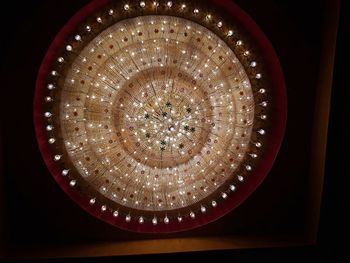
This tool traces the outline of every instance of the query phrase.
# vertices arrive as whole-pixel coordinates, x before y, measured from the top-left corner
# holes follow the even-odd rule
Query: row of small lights
[[[77,183],[75,179],[69,181],[69,185],[72,187],[76,186]],[[66,47],[66,51],[70,52],[73,51],[73,47],[69,43]],[[63,176],[67,176],[69,172],[69,169],[63,169],[61,173]],[[54,157],[54,161],[59,161],[62,157],[62,155],[56,154]],[[206,213],[207,208],[205,206],[201,205],[200,209],[201,213]],[[55,128],[50,124],[46,126],[46,130],[49,132]],[[224,200],[228,197],[228,193],[222,191],[221,196]],[[145,221],[144,217],[140,216],[138,219],[138,223],[143,224]],[[52,83],[47,85],[48,90],[52,90],[56,88]],[[52,117],[52,113],[48,112],[45,112],[44,115],[47,119]],[[164,224],[169,224],[170,220],[166,215],[163,220]],[[90,205],[94,205],[96,202],[96,198],[91,198],[89,201]],[[173,1],[167,1],[167,8],[172,8],[173,4]],[[122,8],[127,12],[130,8],[129,4],[125,4]],[[191,211],[189,215],[191,219],[194,219],[196,216],[195,212]],[[157,217],[153,217],[152,222],[153,225],[157,225],[158,221]],[[250,62],[250,67],[255,68],[258,64],[254,61]],[[125,218],[126,223],[131,221],[131,216],[129,213]],[[146,6],[146,2],[142,1],[141,0],[139,4],[142,9]],[[49,96],[45,97],[45,102],[51,102],[54,100]],[[261,135],[265,135],[265,130],[260,128],[257,132]],[[263,146],[259,141],[254,143],[257,148],[261,148]],[[230,191],[234,192],[236,188],[233,184],[228,187]],[[82,41],[81,36],[76,34],[74,38],[77,41]],[[51,75],[55,77],[59,75],[56,70],[51,71]],[[267,107],[267,102],[263,100],[259,105],[263,107]],[[51,144],[55,143],[56,139],[52,137],[47,141]],[[102,204],[101,209],[102,213],[103,212],[107,211],[107,206]],[[112,212],[114,217],[118,217],[119,215],[118,209]],[[238,174],[237,178],[240,182],[244,181],[244,177]],[[217,202],[213,200],[210,205],[214,208],[217,206]],[[64,57],[60,57],[57,59],[59,63],[64,63]],[[251,165],[246,165],[245,168],[247,171],[251,171],[252,169]],[[199,14],[200,10],[196,8],[192,10],[194,14]],[[217,24],[217,27],[220,28],[224,25],[220,20]],[[229,30],[226,35],[229,37],[233,35],[233,31]],[[240,46],[244,43],[239,39],[236,43],[237,46]],[[257,79],[261,79],[262,75],[258,72],[255,77]],[[97,23],[102,23],[102,19],[98,16],[96,19]],[[113,8],[108,11],[109,16],[114,14]],[[252,158],[257,158],[257,154],[253,153],[249,154]],[[177,218],[178,222],[182,222],[183,216],[178,216]],[[153,6],[158,7],[159,3],[153,0]],[[209,21],[212,17],[209,13],[205,18]],[[266,115],[262,115],[259,117],[264,121],[267,117]],[[85,29],[89,32],[91,31],[91,28],[88,24]],[[183,10],[187,8],[186,4],[182,4],[181,9]],[[265,90],[260,88],[259,93],[264,94]],[[247,56],[249,55],[249,51],[245,51],[243,55]]]
[[[157,225],[161,220],[160,220],[155,216],[154,216],[151,221],[153,225]],[[143,216],[139,216],[141,217],[138,217],[138,221],[141,225],[145,222],[145,218]],[[201,205],[200,209],[201,213],[205,214],[207,210],[206,206]],[[130,222],[132,218],[130,214],[129,214],[125,216],[125,222]],[[192,210],[189,214],[190,219],[195,219],[196,215]],[[106,205],[102,205],[100,209],[101,209],[101,212],[106,212],[108,209]],[[166,216],[163,218],[163,222],[166,224],[170,223],[170,219]],[[117,217],[119,216],[119,212],[120,211],[116,210],[112,212],[113,217]],[[89,205],[94,205],[96,202],[96,198],[91,198],[89,202],[91,204]],[[183,216],[178,215],[177,220],[180,224],[183,220]],[[212,200],[211,204],[212,208],[217,206],[217,202]],[[222,198],[225,199],[228,197],[227,193],[222,193]],[[230,184],[230,189],[232,192],[235,191],[235,186],[231,185]]]

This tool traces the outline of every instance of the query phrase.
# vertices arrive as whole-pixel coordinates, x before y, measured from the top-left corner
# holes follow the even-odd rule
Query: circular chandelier
[[[278,60],[269,42],[252,20],[231,1],[215,0],[203,3],[184,1],[105,1],[92,2],[73,17],[57,36],[46,55],[40,69],[37,81],[34,108],[35,127],[40,148],[47,166],[58,183],[71,198],[89,213],[111,224],[127,230],[142,232],[172,232],[190,229],[211,222],[232,210],[247,198],[263,180],[271,167],[281,144],[286,120],[286,98],[283,76]]]

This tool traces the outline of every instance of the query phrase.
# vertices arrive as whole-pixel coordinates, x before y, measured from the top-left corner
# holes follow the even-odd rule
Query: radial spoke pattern
[[[198,202],[214,193],[221,185],[231,178],[246,154],[251,137],[254,115],[254,99],[249,79],[242,65],[233,52],[219,37],[200,25],[185,19],[168,16],[153,16],[123,20],[108,28],[93,39],[82,51],[72,64],[65,80],[61,95],[60,113],[61,131],[67,151],[71,160],[86,182],[106,197],[120,205],[140,210],[157,211],[166,211],[186,207]]]

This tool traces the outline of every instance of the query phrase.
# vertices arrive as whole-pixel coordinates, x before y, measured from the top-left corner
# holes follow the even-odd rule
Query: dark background
[[[35,138],[32,115],[32,105],[36,75],[42,59],[56,34],[75,12],[86,4],[87,0],[67,0],[33,1],[8,2],[1,15],[2,34],[1,45],[2,56],[1,61],[1,132],[0,136],[3,182],[5,187],[4,210],[6,214],[6,237],[13,246],[20,246],[29,242],[34,246],[46,243],[77,242],[83,240],[137,239],[147,237],[116,230],[89,216],[66,197],[49,174],[40,155]],[[273,169],[261,187],[241,206],[232,213],[215,223],[187,233],[182,233],[176,236],[219,234],[230,232],[236,234],[294,233],[303,230],[303,216],[305,212],[306,182],[310,152],[311,125],[314,113],[313,101],[318,75],[323,27],[326,23],[324,1],[278,0],[259,1],[255,0],[241,0],[236,2],[250,14],[271,41],[280,59],[286,78],[289,107],[288,125],[285,139]],[[350,173],[345,171],[346,161],[345,125],[346,119],[345,98],[347,94],[345,78],[345,38],[349,24],[345,12],[347,4],[343,0],[341,11],[332,95],[332,103],[329,127],[325,184],[323,197],[318,245],[303,247],[241,250],[214,252],[181,253],[175,255],[135,256],[135,259],[161,259],[170,257],[181,260],[189,256],[203,259],[208,256],[222,257],[228,256],[233,260],[285,261],[290,262],[303,259],[322,261],[342,262],[350,261],[345,249],[348,228],[345,212],[350,207],[346,202],[346,177]],[[233,222],[235,227],[225,228]],[[115,259],[100,259],[108,262]]]

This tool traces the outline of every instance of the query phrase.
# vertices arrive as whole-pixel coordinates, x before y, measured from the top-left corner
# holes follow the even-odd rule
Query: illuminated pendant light
[[[286,99],[282,72],[272,47],[253,21],[234,4],[229,1],[212,1],[210,7],[200,3],[164,1],[131,1],[125,4],[118,1],[94,1],[76,15],[58,35],[43,61],[38,78],[35,102],[35,119],[37,135],[44,158],[52,174],[64,190],[88,212],[111,224],[128,230],[144,232],[173,232],[193,228],[217,219],[237,206],[259,185],[269,171],[282,140],[286,116]]]

